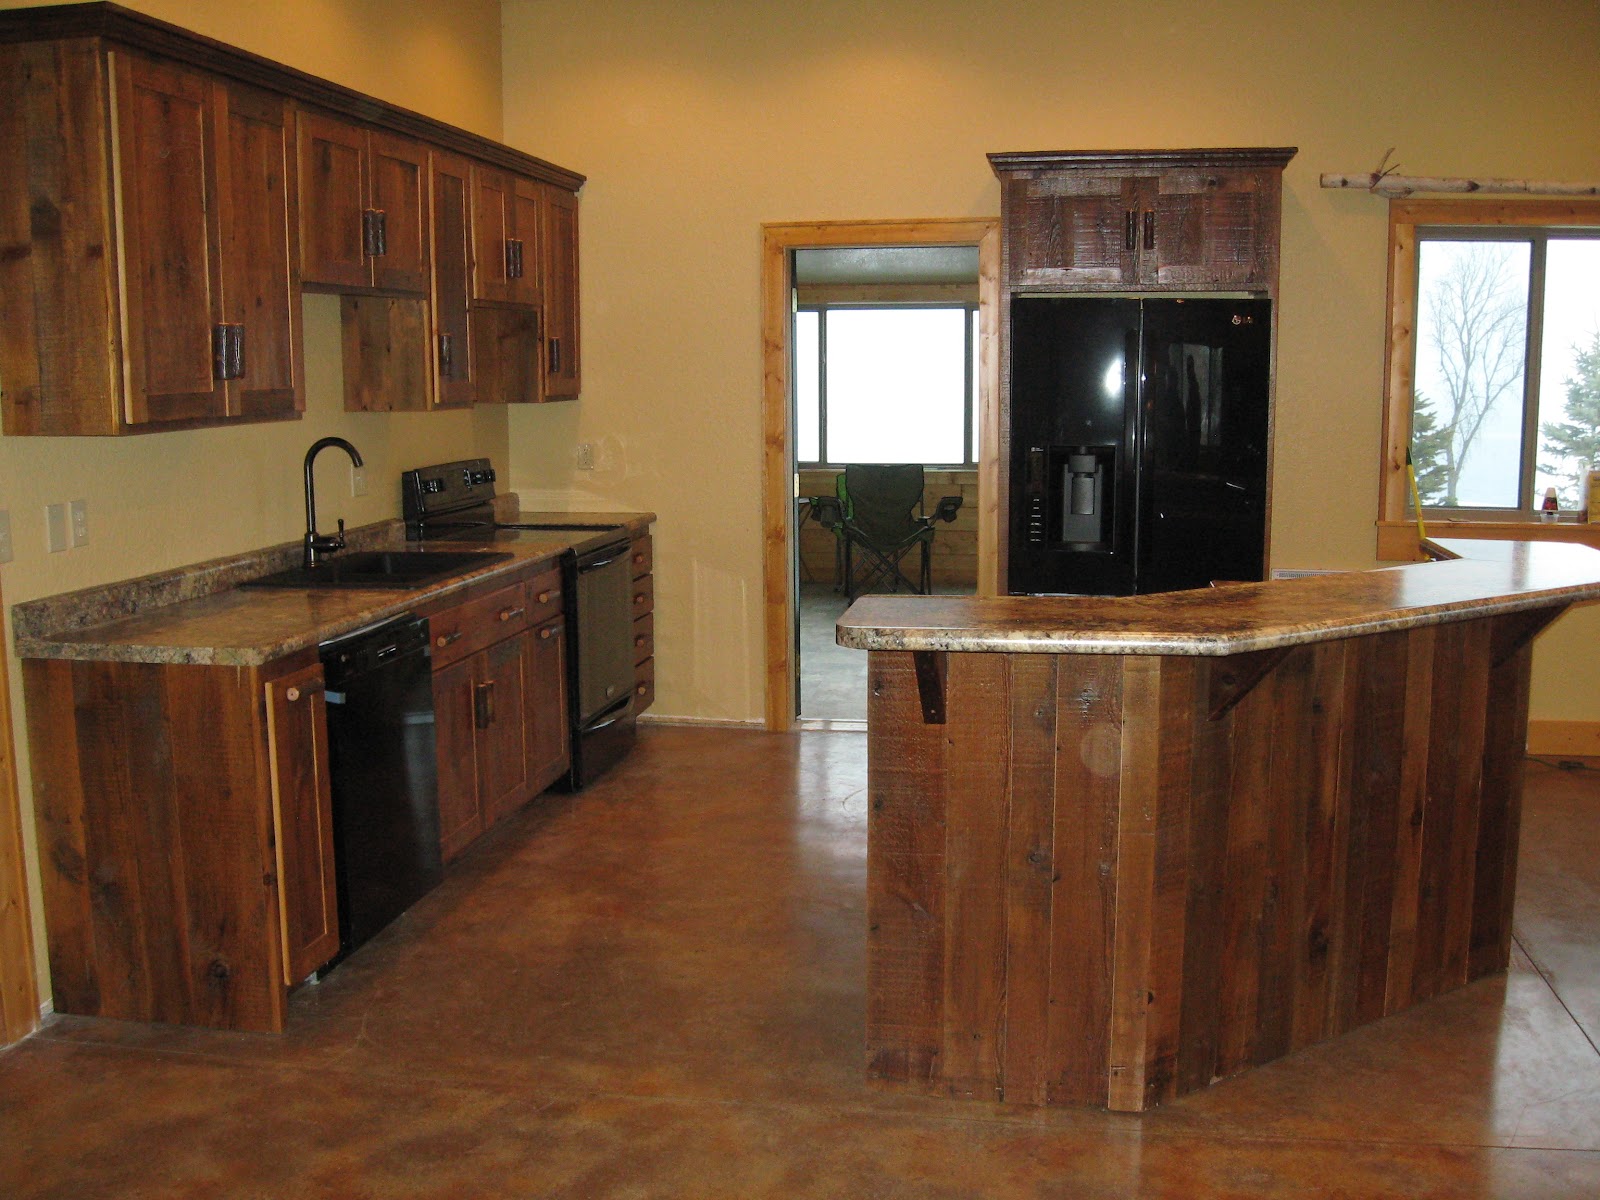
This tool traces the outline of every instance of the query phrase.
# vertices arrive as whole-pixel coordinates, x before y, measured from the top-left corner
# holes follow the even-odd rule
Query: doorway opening
[[[933,591],[995,594],[994,488],[998,443],[996,326],[999,256],[997,221],[951,221],[771,225],[764,227],[763,304],[765,464],[766,712],[768,728],[861,727],[866,714],[866,655],[834,645],[833,624],[856,593],[931,587]],[[935,523],[924,575],[923,548],[916,545],[900,564],[905,573],[898,582],[858,540],[849,539],[828,519],[853,508],[842,479],[846,464],[900,464],[921,469],[920,513],[932,517],[944,497],[962,498],[951,522]],[[907,486],[918,495],[914,471]]]

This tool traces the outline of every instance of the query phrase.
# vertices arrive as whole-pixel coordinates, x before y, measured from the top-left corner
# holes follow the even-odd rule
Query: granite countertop
[[[483,550],[512,555],[479,568],[411,588],[240,588],[240,582],[297,564],[301,549],[299,541],[130,580],[15,605],[12,615],[17,653],[21,658],[242,666],[256,666],[450,596],[496,577],[556,560],[563,553],[597,540],[597,529],[505,531],[490,542],[405,542],[403,522],[386,521],[350,532],[350,549],[400,549],[430,551]],[[655,517],[650,513],[500,513],[502,520],[620,526],[633,536],[646,532]]]
[[[1600,599],[1600,551],[1572,543],[1457,540],[1435,540],[1446,561],[1130,597],[975,597],[870,595],[857,600],[838,620],[837,644],[863,650],[925,650],[1221,656],[1510,612]]]

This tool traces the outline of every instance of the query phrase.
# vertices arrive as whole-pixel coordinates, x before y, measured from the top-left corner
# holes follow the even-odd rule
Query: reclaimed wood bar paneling
[[[911,650],[873,650],[870,663],[869,976],[868,1055],[870,1074],[954,1096],[1142,1110],[1503,969],[1508,961],[1531,640],[1551,615],[1541,610],[1433,624],[1225,657],[942,651],[944,725],[928,723]]]

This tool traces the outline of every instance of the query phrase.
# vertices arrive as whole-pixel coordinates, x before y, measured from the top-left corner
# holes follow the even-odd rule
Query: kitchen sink
[[[512,557],[510,553],[482,551],[441,551],[399,550],[344,553],[329,556],[313,568],[298,567],[246,581],[240,586],[271,588],[408,588],[462,574]]]
[[[545,530],[560,531],[610,531],[624,528],[622,524],[616,522],[600,523],[519,522],[511,523],[503,527],[537,531]]]

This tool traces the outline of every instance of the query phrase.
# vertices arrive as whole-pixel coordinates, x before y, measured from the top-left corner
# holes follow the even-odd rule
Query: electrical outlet
[[[8,510],[0,509],[0,564],[11,562],[13,558],[13,550],[11,524]]]
[[[351,467],[351,496],[360,497],[367,495],[367,479],[364,467]]]
[[[70,531],[70,541],[73,548],[85,546],[88,541],[88,534],[86,500],[78,499],[70,502],[69,509]]]
[[[576,450],[576,464],[578,469],[587,471],[595,468],[593,443],[577,443]]]
[[[66,507],[65,503],[55,503],[46,506],[45,513],[48,551],[52,553],[66,551],[69,547],[69,534]]]

